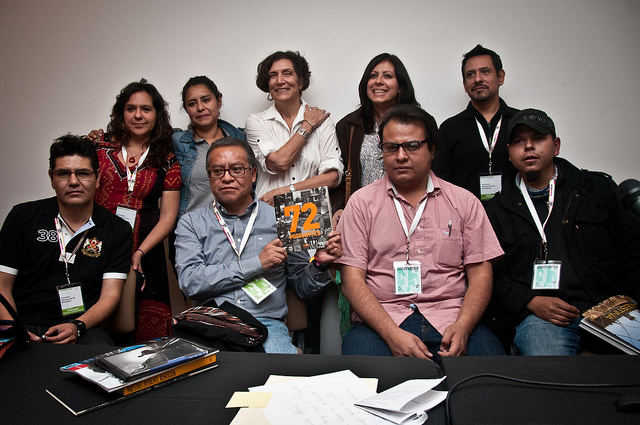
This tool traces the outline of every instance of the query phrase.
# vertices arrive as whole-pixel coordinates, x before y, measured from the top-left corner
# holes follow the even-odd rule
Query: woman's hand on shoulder
[[[323,109],[320,109],[316,107],[311,107],[308,105],[306,105],[304,116],[304,120],[308,122],[312,127],[310,131],[311,132],[318,128],[330,115],[330,113]]]
[[[99,129],[97,130],[91,130],[87,136],[86,137],[93,142],[100,141],[104,140],[104,131],[103,129]]]
[[[269,191],[264,194],[260,199],[262,201],[272,206],[274,206],[274,198],[275,196],[284,194],[290,191],[290,189],[287,185],[282,187],[276,188]]]

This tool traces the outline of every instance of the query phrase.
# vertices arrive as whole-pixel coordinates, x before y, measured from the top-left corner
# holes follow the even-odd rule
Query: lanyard
[[[258,213],[258,207],[259,203],[256,203],[254,210],[251,215],[243,236],[239,250],[238,250],[232,234],[229,228],[221,214],[214,200],[213,205],[213,210],[215,215],[225,234],[233,249],[237,255],[239,260],[242,253],[247,242]]]
[[[427,201],[428,197],[425,197],[423,201],[421,202],[411,225],[411,229],[407,229],[406,221],[399,201],[394,197],[393,199],[396,209],[399,218],[404,232],[406,236],[407,243],[406,250],[406,254],[407,264],[409,261],[409,256],[410,238],[414,232],[420,220],[425,208]]]
[[[483,127],[476,116],[476,119],[475,117],[480,137],[483,143],[483,144],[489,155],[489,173],[491,173],[492,165],[492,152],[496,145],[500,131],[501,127],[502,120],[502,116],[501,116],[491,138],[491,142],[488,140]]]
[[[520,181],[519,186],[528,208],[540,235],[542,239],[545,258],[546,262],[548,258],[547,240],[544,229],[549,219],[553,209],[555,196],[555,189],[557,178],[557,168],[556,168],[553,176],[549,182],[548,214],[543,224],[536,211],[526,186],[526,185],[519,172],[517,177]]]
[[[138,162],[135,167],[132,173],[127,164],[127,156],[128,154],[124,144],[121,149],[127,175],[127,183],[129,192],[133,192],[135,185],[136,178],[137,174],[139,168],[146,158],[150,150],[150,146],[148,146],[144,153],[140,157]]]
[[[68,259],[66,253],[66,243],[65,245],[62,229],[58,217],[55,217],[54,220],[57,234],[58,238],[58,242],[60,249],[62,258],[65,265],[65,272],[68,284],[71,284],[70,279],[68,263]],[[71,256],[75,255],[77,251],[81,245],[89,229],[87,229],[83,234],[78,243],[71,254]]]

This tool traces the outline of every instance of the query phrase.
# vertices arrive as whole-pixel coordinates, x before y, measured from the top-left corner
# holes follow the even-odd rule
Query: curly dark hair
[[[132,95],[139,92],[145,92],[149,94],[152,99],[153,105],[156,111],[156,122],[149,139],[150,150],[147,159],[152,167],[159,168],[165,163],[169,154],[174,152],[171,137],[173,133],[169,115],[167,108],[167,104],[154,85],[153,85],[143,78],[138,82],[133,82],[124,87],[116,98],[116,102],[112,109],[111,120],[107,127],[107,131],[111,141],[122,145],[128,142],[130,137],[125,125],[124,118],[124,109],[126,104]]]
[[[309,87],[311,74],[307,61],[299,52],[287,51],[277,51],[266,58],[258,65],[257,70],[256,84],[259,89],[266,93],[269,93],[269,72],[273,64],[277,61],[283,59],[289,59],[292,63],[297,77],[302,83],[302,87],[299,94],[301,97],[302,92]]]
[[[395,104],[407,104],[416,106],[420,106],[415,97],[415,91],[407,71],[403,63],[397,56],[387,53],[381,53],[372,59],[366,67],[359,84],[358,89],[364,124],[365,133],[374,133],[375,111],[372,103],[367,94],[367,85],[371,74],[374,68],[381,62],[388,61],[394,66],[395,74],[398,84],[398,92]]]

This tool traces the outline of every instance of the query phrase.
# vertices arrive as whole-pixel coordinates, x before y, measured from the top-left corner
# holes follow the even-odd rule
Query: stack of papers
[[[414,423],[424,423],[427,418],[426,412],[434,407],[446,399],[447,391],[432,390],[445,379],[445,377],[438,379],[423,379],[409,380],[381,393],[355,403],[359,407],[373,414],[381,417],[397,424]]]
[[[272,425],[298,423],[325,425],[329,423],[388,425],[393,422],[399,424],[423,424],[427,418],[426,410],[430,409],[445,399],[447,392],[431,390],[445,378],[429,380],[416,380],[408,381],[380,394],[376,394],[377,380],[359,378],[349,370],[310,377],[291,377],[273,376],[262,386],[249,388],[250,394],[236,393],[227,407],[243,407],[231,424],[237,425],[263,423]]]

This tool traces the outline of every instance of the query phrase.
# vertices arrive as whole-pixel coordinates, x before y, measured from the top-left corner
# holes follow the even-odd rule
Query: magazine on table
[[[61,367],[60,371],[74,373],[91,382],[99,386],[103,389],[108,392],[118,391],[150,378],[157,376],[165,372],[174,371],[176,376],[182,370],[186,373],[201,367],[209,365],[216,362],[216,354],[218,350],[207,349],[186,340],[178,338],[161,338],[161,339],[116,350]],[[113,357],[125,353],[139,353],[147,347],[158,347],[157,343],[164,344],[172,340],[178,340],[183,341],[199,350],[204,350],[203,354],[190,361],[187,361],[180,364],[170,364],[169,369],[165,368],[161,368],[150,375],[143,375],[133,380],[126,381],[118,377],[102,366],[100,360],[106,357]],[[142,358],[139,358],[134,361],[134,365],[138,365]]]
[[[211,350],[181,338],[162,338],[157,340],[153,340],[141,345],[132,346],[115,353],[109,353],[96,359],[98,364],[117,377],[128,382],[172,367],[209,354]]]
[[[64,372],[70,372],[85,379],[61,379],[49,384],[46,392],[76,416],[82,415],[152,390],[196,375],[217,367],[217,356],[218,350],[205,348],[184,339],[167,337],[141,344],[116,350],[59,368]],[[193,350],[205,350],[205,354],[187,360],[176,362],[177,357],[173,355],[174,361],[167,361],[170,367],[157,370],[149,375],[145,375],[130,381],[123,380],[114,375],[99,364],[99,359],[107,357],[113,357],[123,353],[139,352],[145,349],[158,350],[169,347],[175,348],[173,340],[179,340],[191,346]]]
[[[618,295],[609,298],[583,313],[584,318],[581,320],[580,327],[595,335],[626,353],[635,355],[640,354],[640,314],[637,303],[632,298],[622,295]]]

